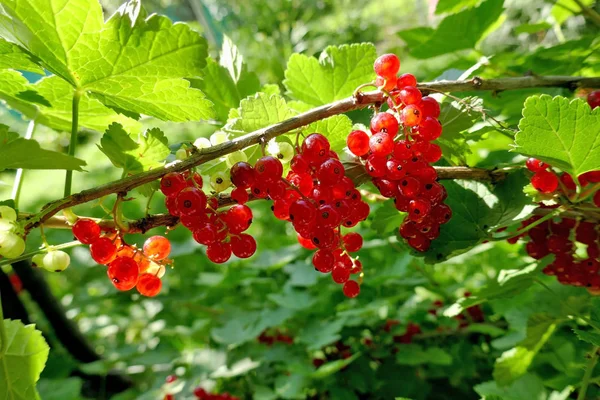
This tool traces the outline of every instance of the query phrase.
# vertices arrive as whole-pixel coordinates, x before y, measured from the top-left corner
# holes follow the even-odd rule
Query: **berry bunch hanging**
[[[361,196],[351,179],[345,176],[345,170],[337,155],[330,147],[329,141],[322,134],[314,133],[306,137],[291,160],[291,169],[283,179],[283,166],[277,158],[270,156],[260,158],[253,167],[245,162],[238,162],[231,169],[231,181],[237,187],[232,192],[232,197],[239,202],[247,199],[242,192],[249,188],[255,198],[268,198],[274,200],[272,210],[276,218],[291,222],[303,247],[316,251],[313,256],[313,264],[317,270],[323,273],[331,273],[334,281],[339,284],[343,284],[343,292],[348,297],[356,297],[361,289],[358,282],[350,279],[352,274],[361,274],[363,265],[349,254],[360,250],[363,240],[359,233],[352,232],[342,235],[342,227],[349,228],[366,219],[370,210],[368,205],[361,200]]]
[[[244,233],[251,225],[253,216],[250,208],[244,205],[244,201],[225,210],[218,211],[218,200],[216,196],[207,197],[202,190],[203,184],[202,178],[199,174],[179,173],[168,173],[161,180],[160,189],[166,197],[165,202],[170,214],[179,217],[182,224],[192,232],[195,240],[199,243],[207,246],[206,253],[208,258],[215,263],[223,263],[229,260],[232,254],[240,258],[248,258],[256,252],[256,243],[253,237]],[[217,175],[215,185],[229,186],[228,177]]]
[[[103,234],[100,225],[93,220],[84,218],[76,221],[72,228],[73,236],[82,243],[88,244],[91,256],[96,262],[107,266],[107,274],[110,280],[119,291],[127,291],[136,288],[140,294],[150,297],[156,296],[160,291],[162,287],[161,279],[165,273],[165,266],[170,263],[168,259],[171,249],[171,244],[167,238],[160,236],[152,236],[146,240],[141,251],[135,246],[127,244],[119,232],[110,231]],[[50,252],[41,261],[45,266]],[[35,257],[33,262],[37,263]]]
[[[376,83],[378,87],[389,94],[388,100],[389,110],[374,115],[370,122],[370,134],[361,130],[352,131],[347,138],[348,150],[363,161],[367,172],[371,177],[374,184],[385,198],[393,198],[397,210],[409,213],[400,227],[400,234],[413,249],[423,252],[428,249],[432,241],[440,235],[440,225],[448,222],[452,215],[451,209],[443,202],[447,196],[445,188],[437,182],[437,172],[430,164],[439,161],[442,155],[440,147],[432,142],[441,135],[442,127],[438,119],[440,112],[440,106],[434,98],[427,96],[423,97],[421,91],[416,88],[417,80],[411,73],[397,76],[400,66],[399,58],[392,54],[384,54],[375,61],[374,69],[378,76]]]

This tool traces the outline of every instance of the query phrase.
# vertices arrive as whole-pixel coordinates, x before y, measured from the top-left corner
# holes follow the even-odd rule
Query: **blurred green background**
[[[475,291],[504,268],[520,268],[528,263],[522,249],[504,243],[484,244],[463,255],[432,267],[413,257],[394,236],[378,234],[382,219],[390,216],[390,205],[373,204],[370,220],[356,228],[367,240],[360,254],[366,274],[360,297],[352,300],[344,299],[339,286],[312,269],[309,252],[299,247],[290,226],[274,219],[266,202],[251,205],[255,216],[250,232],[258,241],[257,255],[245,261],[234,259],[221,266],[208,262],[201,247],[194,242],[189,232],[180,227],[168,233],[176,266],[163,278],[163,292],[153,300],[115,290],[106,277],[104,267],[96,266],[85,247],[71,249],[72,266],[62,274],[45,274],[53,292],[104,361],[79,366],[61,347],[38,308],[26,292],[21,295],[33,320],[54,346],[38,388],[43,399],[105,398],[110,390],[93,392],[87,380],[72,376],[75,370],[101,376],[116,368],[136,382],[134,388],[113,398],[120,399],[161,399],[167,390],[180,391],[175,398],[188,399],[197,384],[220,393],[226,391],[242,398],[389,399],[401,396],[418,399],[480,399],[473,386],[491,381],[494,359],[524,337],[523,320],[534,308],[500,301],[485,306],[488,331],[483,335],[440,335],[402,359],[396,355],[392,338],[380,330],[388,318],[400,321],[397,332],[402,333],[409,321],[419,322],[424,329],[434,331],[438,325],[456,328],[458,321],[426,313],[435,299],[451,303],[467,290]],[[393,52],[401,56],[403,72],[413,72],[420,81],[457,78],[463,74],[490,77],[536,74],[594,75],[599,73],[598,27],[585,18],[574,1],[504,0],[502,16],[477,32],[478,19],[462,21],[473,28],[472,46],[431,56],[419,52],[419,27],[435,28],[446,18],[483,3],[476,0],[381,0],[373,3],[360,0],[208,0],[170,1],[143,1],[148,11],[169,15],[172,20],[188,22],[209,40],[211,57],[217,57],[225,36],[230,38],[242,54],[249,70],[259,75],[262,84],[282,85],[287,58],[297,52],[318,56],[326,46],[362,42],[375,42],[379,53]],[[86,173],[75,173],[74,192],[119,179],[121,174],[97,148],[101,132],[81,131],[77,156],[89,162]],[[63,196],[63,171],[27,171],[19,207],[22,212],[34,212],[47,202]],[[513,161],[516,155],[507,152],[511,139],[490,131],[471,145],[465,160],[471,166],[492,166]],[[533,93],[572,94],[558,89],[481,94],[489,113],[514,126],[518,122],[524,98]],[[168,123],[146,118],[143,127],[161,126],[175,150],[179,143],[210,135],[218,126],[206,123]],[[314,376],[313,360],[336,352],[329,345],[341,339],[357,357],[346,368],[330,375]],[[565,387],[560,382],[546,383],[553,374],[567,376],[558,362],[547,362],[521,384],[547,394]],[[70,134],[37,127],[35,137],[45,148],[66,151]],[[569,343],[567,332],[557,334],[547,353],[560,353],[563,359],[581,360],[583,351]],[[266,328],[278,328],[296,338],[293,345],[278,344],[268,348],[254,339]],[[28,123],[6,108],[0,108],[2,122],[23,135]],[[558,307],[541,288],[527,293],[533,304],[550,309]],[[144,216],[144,197],[125,203],[125,215],[132,219]],[[15,171],[0,172],[0,199],[9,198]],[[103,218],[106,214],[96,201],[76,208],[75,213]],[[72,240],[69,230],[47,230],[48,241],[57,244]],[[426,348],[440,349],[449,362],[432,361],[422,354]],[[162,194],[152,198],[151,212],[165,212]],[[383,344],[377,350],[365,349],[365,338],[379,338]],[[121,4],[102,0],[106,18]],[[27,246],[31,251],[40,245],[39,232],[33,232]],[[580,295],[577,291],[548,282],[565,296]],[[164,386],[166,375],[178,374],[178,386]],[[142,245],[143,235],[130,235],[126,240]],[[353,122],[365,122],[365,115],[357,113]],[[115,199],[109,196],[102,203],[110,208]],[[505,320],[518,321],[507,330]],[[422,361],[397,362],[412,357]],[[165,228],[151,232],[164,235]],[[452,42],[435,45],[442,48]]]

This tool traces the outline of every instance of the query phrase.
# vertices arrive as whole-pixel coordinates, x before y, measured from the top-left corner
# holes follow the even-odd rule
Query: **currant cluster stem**
[[[139,186],[156,180],[170,172],[183,171],[234,152],[273,138],[323,119],[336,115],[382,103],[385,97],[379,90],[365,93],[359,92],[354,96],[318,107],[273,125],[255,131],[230,141],[205,149],[195,151],[187,160],[135,175],[74,194],[69,196],[72,173],[68,172],[65,188],[65,198],[49,203],[25,224],[26,233],[63,209],[85,203],[113,193],[127,192]],[[428,82],[417,86],[425,92],[429,89],[440,91],[453,92],[491,90],[496,91],[542,87],[562,87],[573,89],[579,86],[593,87],[600,86],[600,77],[587,78],[583,77],[553,76],[539,77],[535,75],[515,78],[485,79],[477,77],[469,80]],[[74,112],[71,140],[70,153],[74,154],[77,131],[77,113]],[[80,102],[76,93],[73,100],[74,111]]]
[[[81,92],[75,91],[73,95],[72,108],[72,125],[68,155],[73,157],[75,155],[75,151],[77,143],[78,124],[79,114],[79,105],[81,97]],[[66,172],[64,194],[65,198],[71,194],[72,180],[73,170],[67,170]]]

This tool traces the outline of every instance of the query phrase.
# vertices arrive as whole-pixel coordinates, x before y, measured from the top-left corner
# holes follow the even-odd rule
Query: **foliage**
[[[246,260],[233,259],[220,266],[210,263],[187,229],[158,227],[145,234],[127,234],[127,242],[141,245],[149,234],[169,234],[174,264],[164,277],[162,293],[154,299],[117,291],[82,247],[69,249],[72,266],[61,274],[43,274],[71,320],[103,358],[93,363],[80,363],[58,342],[62,340],[27,289],[19,297],[52,347],[52,352],[37,329],[6,319],[2,325],[9,340],[0,349],[0,398],[61,398],[163,399],[167,393],[189,400],[196,386],[249,399],[390,399],[572,399],[588,382],[587,398],[599,397],[598,370],[586,360],[600,344],[598,303],[585,288],[565,286],[540,272],[551,260],[529,258],[523,244],[503,241],[537,208],[529,182],[532,175],[523,168],[525,157],[535,157],[575,176],[600,168],[598,109],[591,111],[583,98],[591,87],[573,93],[562,87],[485,92],[430,93],[442,104],[443,135],[437,140],[445,157],[435,165],[506,169],[502,180],[443,180],[453,217],[425,254],[414,254],[395,233],[406,215],[397,211],[392,201],[371,197],[369,219],[350,230],[361,233],[365,242],[359,254],[365,273],[359,297],[347,300],[336,285],[311,266],[312,253],[298,245],[293,230],[273,218],[268,202],[252,204],[254,216],[250,233],[258,240],[258,254]],[[353,95],[358,86],[374,80],[373,62],[379,53],[401,54],[401,73],[414,72],[419,82],[532,75],[598,76],[600,42],[593,17],[575,2],[514,2],[498,0],[399,1],[385,0],[370,4],[358,0],[290,1],[130,1],[118,7],[110,1],[3,0],[0,11],[0,109],[0,200],[10,199],[17,168],[25,168],[23,188],[14,204],[20,213],[38,213],[47,202],[62,198],[64,170],[75,170],[74,185],[78,192],[169,165],[182,154],[195,154],[194,140],[224,134],[229,141]],[[121,222],[167,211],[156,181],[122,194],[119,205],[114,194],[75,207],[73,213],[110,220],[116,209]],[[324,133],[351,173],[365,176],[345,147],[351,129],[366,129],[372,110],[365,109],[327,117],[278,137],[275,141],[293,144],[306,133]],[[71,232],[58,229],[32,229],[27,238],[27,252],[72,241]],[[133,386],[119,395],[109,386],[93,389],[91,374],[106,383],[115,371],[131,379]],[[230,160],[224,155],[198,167],[208,188],[211,175],[228,172]],[[73,100],[78,101],[78,123],[72,144],[65,133],[73,130]],[[243,150],[252,163],[261,153],[260,143]],[[24,138],[28,120],[36,121],[35,138]],[[261,335],[294,338],[272,342],[261,340]],[[1,259],[1,273],[12,274],[11,264]],[[582,5],[598,11],[598,2],[585,0]],[[164,383],[170,373],[179,376],[175,382]],[[22,234],[24,219],[12,228]],[[371,183],[360,188],[375,194]]]

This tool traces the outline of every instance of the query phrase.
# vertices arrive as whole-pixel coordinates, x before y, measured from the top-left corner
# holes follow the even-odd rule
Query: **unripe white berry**
[[[212,187],[216,192],[220,192],[225,190],[231,186],[231,182],[229,173],[223,172],[217,172],[211,176],[210,182]]]
[[[269,144],[267,148],[267,152],[274,157],[279,159],[283,163],[288,163],[293,158],[294,154],[294,149],[292,145],[286,142],[275,142],[273,139]]]
[[[225,159],[227,167],[230,168],[238,162],[246,162],[247,158],[246,154],[242,151],[238,151],[227,155]]]
[[[13,222],[7,219],[0,218],[0,231],[11,231],[14,227],[14,226]]]
[[[228,135],[226,132],[222,131],[215,131],[210,137],[210,142],[213,146],[226,142],[228,139]]]
[[[208,148],[212,146],[210,140],[206,138],[202,137],[196,139],[193,144],[197,149],[203,149]]]
[[[55,251],[50,251],[44,256],[43,261],[43,268],[49,271],[57,272],[61,272],[65,270],[69,266],[70,262],[70,256],[64,251],[57,250]]]
[[[0,218],[5,219],[11,221],[16,221],[17,217],[16,211],[12,208],[8,206],[0,206]]]
[[[0,255],[7,258],[15,258],[19,256],[24,253],[25,247],[25,241],[19,236],[12,232],[8,231],[0,231]]]
[[[37,267],[42,268],[44,268],[44,261],[43,261],[46,254],[47,253],[41,253],[34,255],[32,258],[32,264]]]

